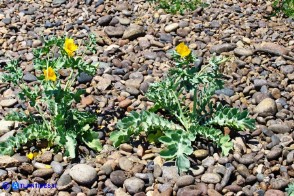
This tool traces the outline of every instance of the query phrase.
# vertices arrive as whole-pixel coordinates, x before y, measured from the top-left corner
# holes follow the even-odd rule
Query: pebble
[[[198,149],[200,150],[195,150],[193,154],[194,154],[195,157],[199,159],[203,159],[207,157],[209,154],[208,150],[202,149]]]
[[[172,180],[176,181],[179,177],[178,170],[178,168],[174,166],[163,166],[162,169],[162,177],[167,179],[168,180]]]
[[[168,25],[164,28],[165,32],[169,33],[177,29],[178,27],[179,29],[179,23],[173,23]]]
[[[189,175],[183,175],[185,176],[181,176],[177,179],[176,183],[178,187],[182,187],[187,186],[193,184],[195,179],[194,178],[193,176]]]
[[[273,148],[266,156],[268,160],[274,160],[279,158],[282,153],[282,149],[280,148]]]
[[[134,39],[138,37],[143,36],[145,33],[144,28],[142,26],[134,24],[130,25],[124,32],[123,35],[123,39]]]
[[[84,164],[78,164],[74,166],[70,169],[69,175],[73,178],[71,179],[75,180],[78,183],[83,185],[92,184],[97,178],[97,174],[96,170],[92,167],[88,165]]]
[[[217,174],[213,173],[204,173],[201,177],[201,181],[205,183],[209,183],[214,184],[219,183],[221,180],[221,176]]]
[[[254,109],[254,112],[258,114],[258,115],[263,117],[270,116],[274,116],[277,112],[277,106],[274,100],[270,98],[266,98],[260,102]]]
[[[125,171],[120,170],[116,170],[112,172],[111,171],[110,178],[111,182],[115,185],[117,186],[121,186],[125,183],[124,182],[127,178],[124,172]]]
[[[194,185],[189,185],[191,186],[187,186],[178,190],[177,195],[178,196],[199,196],[201,195],[201,191],[196,189],[198,188]]]
[[[283,192],[279,190],[270,189],[266,191],[264,195],[265,196],[285,196],[284,192]]]
[[[124,186],[128,192],[128,193],[133,194],[137,193],[142,191],[145,185],[144,181],[140,179],[135,177],[130,177],[132,178],[129,178],[125,180],[123,186],[124,184]]]
[[[281,133],[282,134],[287,133],[291,131],[291,129],[288,125],[282,124],[272,124],[274,125],[270,125],[268,128],[268,130],[273,132],[275,133],[279,133],[277,134]]]
[[[91,81],[93,77],[89,75],[86,73],[82,72],[78,77],[77,79],[79,83],[86,83]]]
[[[253,55],[253,51],[249,49],[241,48],[235,48],[234,50],[234,54],[238,56],[249,56]]]
[[[0,106],[5,107],[10,107],[16,104],[17,102],[17,100],[15,99],[4,99],[6,100],[1,100],[0,102]]]
[[[133,167],[133,162],[126,157],[121,157],[118,161],[119,166],[122,170],[126,171],[130,171]]]
[[[37,77],[30,73],[28,73],[23,76],[23,80],[27,82],[32,82],[37,81]]]
[[[108,15],[104,16],[103,16],[98,19],[98,24],[102,26],[107,26],[110,22],[112,20],[112,16]]]
[[[236,46],[235,44],[230,44],[227,43],[223,44],[215,45],[210,48],[210,52],[213,53],[215,53],[220,54],[224,52],[228,52],[233,50],[237,47]]]
[[[43,168],[45,169],[38,169],[36,170],[31,174],[35,177],[50,177],[54,172],[52,168],[46,169],[48,168]]]
[[[21,163],[18,160],[12,157],[5,155],[0,155],[0,169],[3,168],[14,167],[19,165]]]
[[[6,133],[8,132],[14,127],[15,123],[16,122],[12,121],[1,120],[0,123],[0,136],[1,136]]]
[[[258,51],[263,52],[279,55],[287,55],[289,51],[284,47],[280,45],[274,43],[268,42],[264,42],[260,44],[255,46],[257,53]]]
[[[54,161],[52,161],[51,164],[50,164],[54,172],[55,173],[61,175],[63,171],[63,167],[61,163]]]

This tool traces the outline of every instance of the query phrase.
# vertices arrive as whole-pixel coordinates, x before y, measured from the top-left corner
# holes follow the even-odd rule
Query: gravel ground
[[[210,0],[210,7],[182,15],[170,15],[142,0],[117,1],[113,0],[42,0],[38,1],[28,0],[11,1],[5,0],[0,5],[0,72],[10,58],[21,58],[20,64],[25,74],[24,79],[30,86],[35,84],[37,74],[32,65],[32,49],[43,45],[38,36],[63,35],[72,35],[77,41],[87,37],[90,32],[95,34],[98,42],[96,54],[86,54],[87,62],[101,63],[94,78],[82,73],[75,87],[86,89],[87,94],[76,107],[90,111],[101,110],[98,114],[98,126],[105,127],[99,132],[104,145],[104,150],[98,154],[83,146],[79,146],[79,158],[70,161],[60,153],[56,154],[51,151],[47,151],[31,162],[22,151],[11,157],[0,155],[0,189],[4,182],[18,182],[24,184],[35,182],[57,184],[57,188],[30,189],[13,192],[10,188],[9,193],[0,191],[0,196],[13,195],[46,195],[71,196],[95,195],[120,196],[129,195],[144,196],[161,195],[166,196],[175,195],[182,196],[207,195],[211,196],[224,195],[238,195],[281,196],[285,195],[285,188],[294,178],[294,144],[293,140],[294,84],[294,21],[288,18],[276,17],[268,17],[274,9],[266,1],[249,0],[244,3],[234,0]],[[186,42],[195,52],[204,64],[214,52],[231,58],[222,68],[226,81],[226,88],[216,92],[215,98],[220,101],[242,109],[248,109],[257,122],[257,129],[252,132],[240,132],[233,140],[235,149],[228,157],[221,157],[220,152],[206,144],[197,143],[197,149],[190,158],[194,160],[191,170],[180,177],[176,167],[160,158],[158,153],[160,149],[155,146],[139,144],[122,144],[119,149],[114,149],[109,140],[109,131],[113,131],[116,121],[133,110],[137,111],[147,109],[153,104],[144,97],[150,83],[158,81],[172,65],[167,52],[182,41]],[[26,107],[16,98],[17,90],[0,83],[0,141],[5,141],[7,137],[15,134],[19,127],[19,123],[2,120],[8,112]],[[53,168],[47,169],[44,164],[49,164]],[[35,147],[40,147],[43,143],[37,143]]]

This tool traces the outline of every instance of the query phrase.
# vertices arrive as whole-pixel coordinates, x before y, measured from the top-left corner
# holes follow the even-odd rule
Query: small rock
[[[206,173],[201,176],[201,181],[205,183],[210,183],[215,184],[220,182],[221,180],[221,179],[220,175],[213,173]]]
[[[88,165],[84,164],[78,164],[74,166],[70,169],[69,175],[73,178],[72,179],[79,183],[84,185],[91,184],[95,181],[97,177],[97,173],[95,169],[92,167]]]
[[[23,77],[23,80],[27,82],[32,82],[37,81],[37,77],[30,73],[26,73]]]
[[[144,29],[143,27],[135,24],[130,25],[124,32],[123,35],[123,39],[134,39],[140,36],[143,36],[145,34]]]
[[[274,100],[270,98],[266,98],[263,100],[254,108],[254,112],[258,114],[258,115],[263,117],[270,116],[274,116],[276,114],[277,110],[277,106]]]
[[[280,190],[286,187],[287,187],[288,183],[289,185],[289,181],[288,179],[280,178],[273,179],[275,178],[271,179],[270,184],[271,188],[274,189]]]
[[[133,167],[133,162],[128,159],[127,157],[122,157],[117,161],[119,162],[119,166],[122,170],[126,171],[130,171]]]
[[[264,195],[265,196],[285,196],[284,192],[283,192],[279,190],[270,189],[266,191]]]
[[[229,96],[230,97],[234,95],[235,93],[233,89],[227,88],[223,88],[225,89],[217,90],[214,92],[218,95],[219,95],[223,94]]]
[[[168,180],[172,180],[176,181],[179,178],[178,169],[176,166],[163,166],[162,169],[162,177],[167,179]]]
[[[177,195],[178,196],[199,196],[203,193],[201,191],[197,189],[197,186],[193,185],[189,185],[191,186],[187,186],[178,190]]]
[[[50,177],[54,172],[52,168],[47,169],[47,168],[43,169],[38,169],[34,171],[32,175],[35,177]]]
[[[280,148],[273,148],[266,156],[268,160],[274,160],[279,158],[282,153],[282,149]]]
[[[199,159],[203,159],[207,157],[209,153],[208,150],[202,149],[198,149],[200,150],[195,150],[193,154],[194,154],[195,157]]]
[[[200,165],[196,167],[190,169],[192,172],[194,176],[196,176],[200,175],[204,173],[205,169],[203,166]]]
[[[182,176],[177,179],[176,183],[178,187],[182,187],[190,185],[194,183],[195,178],[193,176],[189,175],[184,175],[186,176]]]
[[[253,51],[249,49],[241,48],[235,48],[234,51],[235,55],[242,56],[249,56],[253,55]]]
[[[17,102],[17,100],[15,99],[4,99],[6,100],[1,100],[0,103],[1,106],[4,107],[10,107],[16,104]]]
[[[107,26],[110,22],[112,20],[112,16],[108,15],[104,16],[103,16],[98,19],[98,24],[102,26]]]
[[[14,127],[15,123],[16,122],[12,121],[1,120],[0,123],[0,136],[8,132]]]
[[[126,99],[124,100],[119,103],[119,107],[121,108],[125,108],[131,105],[132,104],[132,100],[128,99]]]
[[[289,51],[284,47],[280,45],[274,43],[268,42],[264,42],[259,45],[256,45],[255,47],[257,52],[265,52],[278,55],[287,55]]]
[[[63,167],[61,163],[54,161],[52,161],[50,165],[51,165],[52,168],[55,173],[61,175],[63,171]]]
[[[274,125],[270,125],[268,128],[268,130],[273,132],[275,133],[279,133],[277,134],[281,133],[282,134],[287,133],[291,131],[291,129],[288,125],[282,124],[272,124]]]
[[[86,73],[82,72],[77,78],[78,82],[80,83],[84,83],[91,82],[91,81],[93,77],[91,76]]]
[[[135,177],[131,177],[131,178],[125,180],[123,185],[130,194],[133,194],[143,191],[143,189],[145,185],[144,181],[140,179]]]
[[[16,167],[17,166],[21,163],[16,159],[12,157],[4,155],[2,155],[4,156],[0,155],[0,168]]]
[[[215,164],[215,161],[213,157],[208,157],[203,160],[202,161],[202,166],[207,167],[211,166]]]
[[[164,28],[165,32],[169,33],[175,30],[179,27],[179,24],[177,23],[173,23],[168,25]]]
[[[124,172],[125,171],[120,170],[117,170],[113,171],[110,175],[110,179],[113,184],[117,186],[121,186],[125,183],[124,182],[127,178]]]
[[[215,45],[211,47],[210,52],[213,53],[221,54],[223,52],[228,52],[234,50],[236,48],[236,44],[232,44],[224,43],[226,44]]]

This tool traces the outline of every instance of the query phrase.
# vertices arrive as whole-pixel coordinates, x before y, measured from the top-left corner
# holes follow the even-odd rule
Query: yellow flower
[[[32,153],[31,151],[30,153],[26,154],[26,157],[31,160],[35,158],[36,156],[37,158],[38,153],[36,152]]]
[[[45,168],[48,169],[53,168],[49,165],[45,165]]]
[[[43,70],[45,76],[45,80],[50,81],[48,80],[55,81],[56,81],[56,75],[54,71],[51,67],[48,67],[47,70]]]
[[[191,50],[187,47],[189,46],[185,45],[182,41],[176,48],[177,49],[175,49],[178,54],[183,58],[188,56],[191,52]]]
[[[67,54],[72,57],[74,54],[73,54],[78,48],[77,44],[76,46],[73,39],[67,38],[65,40],[64,47],[63,47]]]

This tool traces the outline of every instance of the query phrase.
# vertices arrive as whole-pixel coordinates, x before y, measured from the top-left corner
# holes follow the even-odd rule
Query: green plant
[[[288,195],[289,196],[294,196],[294,183],[291,183],[287,185],[289,186],[285,189]]]
[[[32,111],[27,111],[13,112],[6,116],[6,120],[20,121],[25,125],[21,132],[18,133],[4,142],[0,143],[0,154],[7,154],[11,155],[29,141],[36,140],[46,140],[58,149],[64,148],[66,155],[72,158],[76,157],[76,147],[78,142],[84,143],[93,149],[98,151],[102,149],[101,143],[98,138],[98,134],[89,126],[96,121],[96,115],[76,109],[73,105],[80,102],[81,96],[85,93],[84,90],[75,90],[71,88],[75,82],[76,78],[76,74],[83,72],[93,75],[96,73],[97,65],[85,63],[81,57],[74,57],[74,53],[79,49],[75,44],[73,39],[52,37],[50,40],[44,40],[43,47],[34,50],[34,65],[36,73],[41,73],[37,78],[39,84],[32,87],[27,85],[22,79],[23,77],[22,70],[18,67],[18,62],[13,60],[4,68],[6,72],[3,76],[2,80],[20,88],[19,98],[30,107],[35,109]],[[61,82],[58,70],[66,68],[70,70],[70,74],[66,79],[66,85]],[[94,43],[92,39],[87,47],[92,48]]]
[[[158,0],[158,8],[161,8],[165,10],[169,13],[175,14],[179,12],[181,14],[183,14],[185,10],[193,11],[194,10],[199,6],[206,7],[207,5],[206,3],[202,3],[202,1],[200,0]],[[151,1],[155,1],[157,0],[153,0]]]
[[[193,66],[196,58],[187,46],[181,43],[173,54],[176,63],[176,67],[170,70],[164,80],[160,82],[154,83],[150,86],[146,95],[148,99],[155,103],[153,107],[148,111],[143,111],[140,113],[134,112],[117,123],[117,130],[111,133],[110,138],[116,148],[122,143],[129,142],[132,137],[147,134],[147,141],[161,142],[166,148],[160,154],[163,158],[170,159],[175,159],[180,172],[189,170],[190,164],[188,157],[193,151],[193,141],[200,138],[213,141],[218,147],[222,149],[223,154],[227,155],[233,146],[229,135],[224,135],[218,127],[226,126],[235,130],[254,129],[255,125],[255,120],[248,118],[248,111],[239,112],[237,109],[224,106],[219,104],[215,107],[211,97],[215,94],[215,90],[223,88],[223,84],[222,76],[218,71],[218,65],[226,60],[219,57],[213,57],[207,65],[199,69]],[[191,94],[192,103],[191,108],[184,104],[187,99],[187,93]],[[163,111],[167,118],[160,116],[156,111]]]
[[[275,11],[275,15],[276,14],[279,12],[283,12],[286,16],[294,18],[294,1],[292,0],[275,0],[273,3],[273,7]]]

